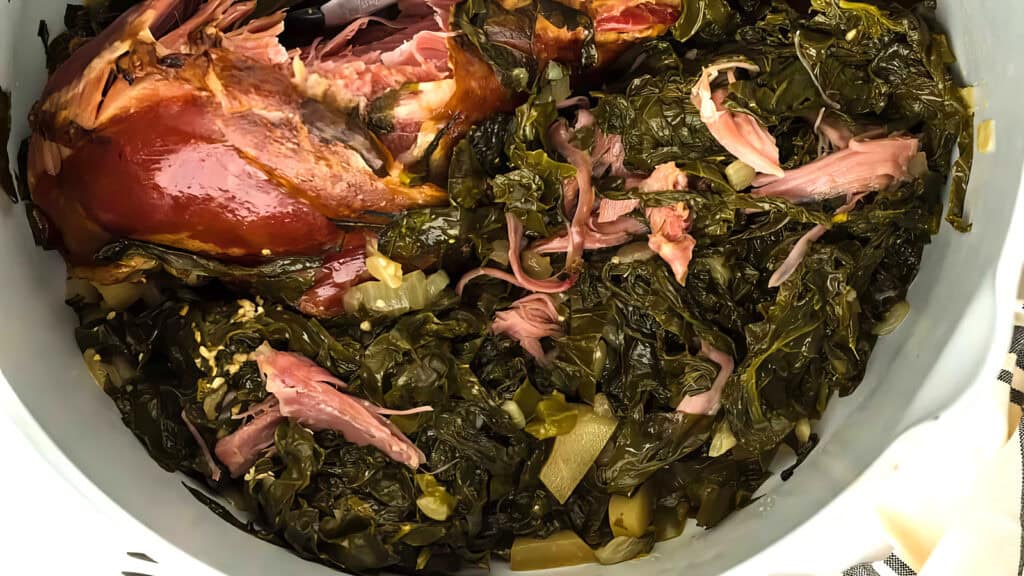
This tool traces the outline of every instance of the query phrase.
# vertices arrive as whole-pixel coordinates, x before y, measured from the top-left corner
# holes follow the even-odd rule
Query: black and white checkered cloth
[[[895,553],[891,553],[886,558],[873,562],[859,563],[843,571],[842,576],[917,576],[917,572]],[[1008,358],[1007,366],[1015,366],[1020,370],[1024,370],[1024,314],[1018,313],[1009,352],[1012,359]],[[1024,391],[1012,386],[1014,375],[1010,370],[1002,369],[997,379],[1010,387],[1009,399],[1012,404],[1024,407]],[[1024,576],[1024,490],[1022,490],[1019,513],[1021,532],[1021,541],[1018,554],[1017,576]],[[1024,418],[1018,423],[1016,436],[1019,444],[1021,458],[1024,462]],[[1021,467],[1021,482],[1024,487],[1024,467]],[[984,569],[980,569],[977,575],[988,574]],[[1024,313],[1024,307],[1020,310]]]

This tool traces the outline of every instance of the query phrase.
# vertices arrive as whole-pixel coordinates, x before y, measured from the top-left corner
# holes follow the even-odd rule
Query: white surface
[[[811,551],[836,568],[860,559],[860,547],[834,551],[836,528],[825,517],[842,517],[842,536],[856,535],[857,507],[845,497],[835,501],[900,432],[952,403],[982,371],[984,383],[1002,362],[1020,267],[1021,229],[1010,224],[1017,211],[1024,139],[1010,137],[1024,129],[1019,99],[1024,90],[1024,69],[1004,54],[1023,51],[1024,3],[1001,0],[942,0],[964,77],[981,84],[979,120],[996,118],[1002,138],[993,153],[977,157],[968,204],[976,230],[964,237],[945,226],[925,255],[922,271],[909,296],[914,310],[899,331],[881,340],[858,393],[832,405],[820,430],[823,440],[791,483],[769,486],[773,505],[755,505],[735,515],[711,533],[690,532],[682,539],[658,548],[656,557],[628,565],[565,570],[565,574],[669,576],[685,571],[688,576],[709,576],[746,560],[738,574],[810,574],[799,561]],[[160,470],[122,425],[109,399],[92,385],[70,334],[75,319],[62,304],[63,266],[54,254],[43,255],[31,243],[22,209],[0,202],[0,265],[6,272],[0,311],[6,329],[0,332],[0,406],[11,413],[33,444],[58,471],[135,538],[153,539],[147,551],[167,564],[175,556],[187,567],[172,576],[227,572],[252,576],[287,574],[333,574],[247,536],[213,516],[180,487],[179,479]],[[42,55],[35,32],[39,17],[46,17],[56,33],[65,0],[0,1],[0,84],[13,89],[16,139],[27,131],[24,120],[43,80]],[[88,522],[85,528],[68,529],[62,506],[52,509],[21,491],[0,491],[8,499],[26,500],[46,529],[25,529],[17,541],[4,542],[5,558],[26,539],[49,537],[71,540],[96,537],[103,522]],[[60,541],[47,556],[63,556],[69,545]],[[34,474],[13,481],[41,484]],[[100,536],[100,540],[117,540],[115,554],[122,554],[121,540]],[[126,568],[105,566],[113,575]],[[38,569],[18,573],[45,573]]]
[[[4,573],[13,575],[58,574],[74,574],[82,576],[115,576],[126,570],[145,572],[144,565],[126,555],[128,543],[125,537],[116,531],[112,521],[105,517],[56,473],[6,416],[0,414],[0,444],[3,448],[4,471],[0,476],[0,493],[4,499],[3,509],[4,521],[0,523],[0,535],[5,561]]]

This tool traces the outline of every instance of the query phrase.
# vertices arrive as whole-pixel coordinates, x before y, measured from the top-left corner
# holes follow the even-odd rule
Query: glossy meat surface
[[[128,13],[96,41],[107,48],[87,46],[55,74],[33,116],[35,132],[30,147],[29,181],[35,200],[61,233],[61,243],[71,262],[86,262],[101,245],[120,237],[145,240],[218,257],[318,254],[329,250],[343,238],[331,220],[374,220],[384,213],[447,202],[443,190],[430,185],[406,186],[389,172],[391,158],[375,136],[348,113],[307,97],[292,83],[291,70],[268,46],[266,26],[273,30],[274,20],[234,30],[205,45],[172,31],[165,40],[180,53],[152,40],[151,29],[159,19],[157,12],[175,3],[151,1]],[[238,19],[229,11],[242,5],[213,1],[199,10],[209,24]]]

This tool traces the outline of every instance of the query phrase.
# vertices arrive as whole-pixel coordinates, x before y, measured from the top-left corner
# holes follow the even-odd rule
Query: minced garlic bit
[[[96,362],[101,362],[102,360],[102,358],[100,354],[96,353],[94,355],[93,353],[92,359]]]
[[[185,303],[179,311],[179,316],[183,317],[187,315],[189,311],[189,305]]]
[[[272,255],[272,251],[269,249],[265,249],[267,248],[263,249],[262,248],[261,254],[264,256],[270,256]]]
[[[249,354],[241,353],[235,353],[232,358],[232,361],[223,368],[228,375],[235,375],[240,369],[242,364],[248,361],[250,358]]]
[[[368,321],[365,320],[360,323],[360,329],[365,332],[371,332],[372,330],[372,324]]]
[[[977,134],[978,150],[983,153],[990,153],[995,151],[996,143],[995,124],[994,120],[990,119],[982,122],[978,125]]]
[[[241,299],[237,301],[239,306],[238,310],[230,322],[247,322],[252,320],[263,313],[262,307],[257,308],[257,305],[253,302],[247,299]]]
[[[106,315],[106,319],[109,320],[114,320],[116,317],[116,311],[111,311]]]
[[[201,345],[198,350],[201,357],[209,363],[211,370],[211,376],[216,376],[218,369],[216,362],[216,355],[224,348],[220,346],[209,349],[205,346]]]

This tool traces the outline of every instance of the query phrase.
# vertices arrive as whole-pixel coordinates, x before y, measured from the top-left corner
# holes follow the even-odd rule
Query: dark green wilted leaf
[[[942,185],[951,174],[954,186],[947,219],[962,229],[963,192],[970,165],[972,118],[947,67],[954,61],[945,36],[933,28],[930,2],[814,0],[806,13],[796,3],[762,0],[685,0],[672,37],[631,44],[598,75],[577,71],[593,59],[593,23],[581,13],[546,0],[508,9],[495,0],[468,0],[454,8],[455,43],[480,53],[519,100],[519,108],[478,122],[455,147],[448,171],[451,206],[407,210],[376,230],[380,251],[410,270],[444,271],[454,282],[481,265],[511,273],[506,213],[526,224],[525,245],[566,232],[574,212],[576,170],[548,137],[555,121],[575,130],[569,141],[584,155],[622,138],[625,171],[594,178],[595,201],[639,200],[630,217],[649,224],[646,209],[683,204],[690,213],[684,228],[696,241],[684,286],[641,231],[611,247],[589,247],[572,273],[573,286],[550,296],[557,334],[543,334],[545,358],[539,362],[494,317],[530,292],[497,277],[476,277],[459,294],[447,287],[425,309],[400,315],[314,320],[285,307],[313,281],[320,258],[286,258],[260,265],[223,262],[139,242],[118,241],[100,252],[100,264],[135,262],[147,282],[145,298],[114,314],[86,287],[69,301],[81,320],[76,335],[90,368],[129,426],[159,465],[204,482],[247,516],[237,515],[199,490],[195,497],[235,526],[308,559],[347,571],[450,574],[508,556],[514,538],[572,530],[610,562],[647,550],[652,537],[677,536],[687,515],[709,528],[752,500],[780,449],[805,459],[814,443],[798,443],[794,429],[821,417],[832,398],[853,393],[863,376],[873,345],[905,303],[925,246],[942,222]],[[848,213],[836,214],[846,197],[798,204],[734,189],[724,171],[732,159],[703,124],[691,94],[703,67],[737,57],[759,68],[720,74],[714,87],[730,112],[754,115],[776,139],[784,169],[794,169],[833,151],[818,121],[862,135],[876,131],[919,135],[928,173],[867,195]],[[251,353],[264,342],[303,355],[349,384],[343,392],[396,411],[429,406],[432,410],[387,417],[426,457],[414,471],[372,446],[358,446],[338,430],[310,430],[291,420],[279,425],[274,443],[241,478],[214,480],[186,419],[208,446],[243,426],[244,415],[269,394]],[[591,410],[616,419],[616,431],[563,504],[539,478],[556,440]],[[643,538],[614,541],[607,514],[611,496],[632,494],[642,485],[655,501],[654,521]],[[550,62],[540,69],[530,47],[538,15],[584,39],[580,62]],[[114,10],[69,9],[69,33],[49,42],[53,63],[100,30]],[[787,279],[775,288],[768,281],[797,244],[815,225],[825,228]],[[640,179],[667,161],[687,173],[685,189],[649,190]],[[373,130],[388,132],[394,99],[411,84],[383,97],[364,111]],[[724,381],[718,409],[690,415],[675,410],[685,396],[716,393]],[[738,442],[727,450],[711,450],[712,438],[728,429]],[[528,316],[512,324],[528,333],[537,319]],[[561,270],[563,255],[550,254],[552,269]],[[40,238],[54,237],[37,217]],[[593,233],[609,224],[589,219]]]
[[[0,144],[3,148],[0,152],[0,187],[14,203],[18,201],[18,194],[11,170],[12,166],[8,152],[8,148],[11,132],[11,93],[0,88]]]

